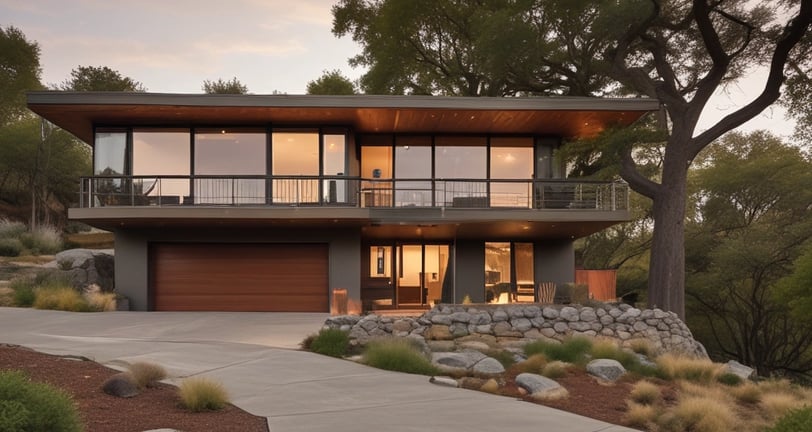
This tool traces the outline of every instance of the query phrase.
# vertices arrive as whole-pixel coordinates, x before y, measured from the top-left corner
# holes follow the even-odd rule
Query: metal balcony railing
[[[152,206],[337,206],[391,208],[483,208],[610,210],[628,210],[629,189],[625,182],[605,182],[571,179],[564,180],[466,179],[372,179],[343,176],[169,176],[95,176],[81,178],[80,208],[119,206],[131,207]]]

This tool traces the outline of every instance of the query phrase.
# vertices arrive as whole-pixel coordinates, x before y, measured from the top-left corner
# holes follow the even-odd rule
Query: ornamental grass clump
[[[385,338],[373,341],[368,344],[363,354],[363,362],[370,366],[382,369],[420,375],[436,375],[440,372],[438,368],[434,366],[412,342],[405,338]]]
[[[307,340],[303,345],[312,351],[321,354],[341,358],[348,352],[350,342],[348,333],[337,329],[323,329],[311,339]]]
[[[128,371],[134,382],[139,388],[154,387],[160,381],[168,377],[166,369],[158,364],[147,362],[136,362],[128,366]]]
[[[37,309],[45,309],[79,312],[86,312],[90,310],[88,303],[80,293],[72,287],[68,286],[58,286],[54,287],[35,288],[35,299],[32,306]]]
[[[550,360],[556,360],[569,363],[582,364],[586,362],[586,356],[590,351],[592,347],[592,340],[581,337],[575,337],[566,340],[560,343],[541,341],[532,342],[524,346],[525,355],[530,356],[537,354],[543,354]]]
[[[66,393],[49,385],[30,381],[21,371],[0,371],[0,431],[16,432],[37,431],[60,432],[82,432],[82,426],[79,415],[70,396]]]
[[[721,372],[723,365],[716,364],[706,359],[702,359],[679,356],[671,354],[664,354],[656,359],[656,363],[661,371],[663,376],[669,379],[680,379],[702,383],[709,383],[715,379]]]
[[[789,432],[812,431],[812,408],[808,407],[792,410],[779,419],[772,427],[768,428],[765,432]]]
[[[661,416],[657,421],[661,431],[676,432],[690,431],[695,432],[723,432],[735,430],[737,425],[736,418],[733,408],[723,401],[705,397],[690,396],[681,398],[677,405],[666,415]]]
[[[182,381],[178,389],[178,393],[181,400],[182,405],[193,412],[214,411],[224,408],[229,402],[229,396],[222,384],[212,379],[205,377],[191,377]]]
[[[642,380],[635,383],[630,393],[630,400],[635,403],[641,405],[652,405],[661,401],[661,391],[659,386],[649,381]]]
[[[116,295],[113,293],[91,292],[84,295],[89,307],[89,310],[102,312],[109,311],[116,311]]]

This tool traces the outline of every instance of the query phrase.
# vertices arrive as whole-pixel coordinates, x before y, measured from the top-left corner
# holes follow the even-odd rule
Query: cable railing
[[[81,178],[80,208],[106,207],[231,206],[335,206],[377,208],[542,209],[553,210],[597,210],[608,211],[628,209],[629,190],[626,182],[606,182],[577,179],[518,180],[512,179],[380,179],[340,176],[95,176]]]

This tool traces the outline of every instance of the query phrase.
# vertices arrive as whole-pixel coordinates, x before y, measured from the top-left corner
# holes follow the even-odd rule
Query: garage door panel
[[[328,249],[326,244],[153,244],[150,252],[151,285],[155,310],[304,311],[326,312],[328,308]]]

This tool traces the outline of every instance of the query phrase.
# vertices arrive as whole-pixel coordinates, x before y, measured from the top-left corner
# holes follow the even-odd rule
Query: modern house
[[[540,98],[479,98],[400,96],[189,95],[185,94],[35,92],[28,94],[28,108],[93,146],[93,176],[81,179],[81,205],[69,210],[69,217],[115,233],[115,285],[136,310],[329,311],[335,289],[346,290],[350,311],[425,307],[438,302],[533,302],[542,282],[565,283],[574,281],[573,240],[629,219],[627,184],[567,178],[554,154],[565,139],[593,136],[610,125],[629,125],[660,105],[652,99]]]

